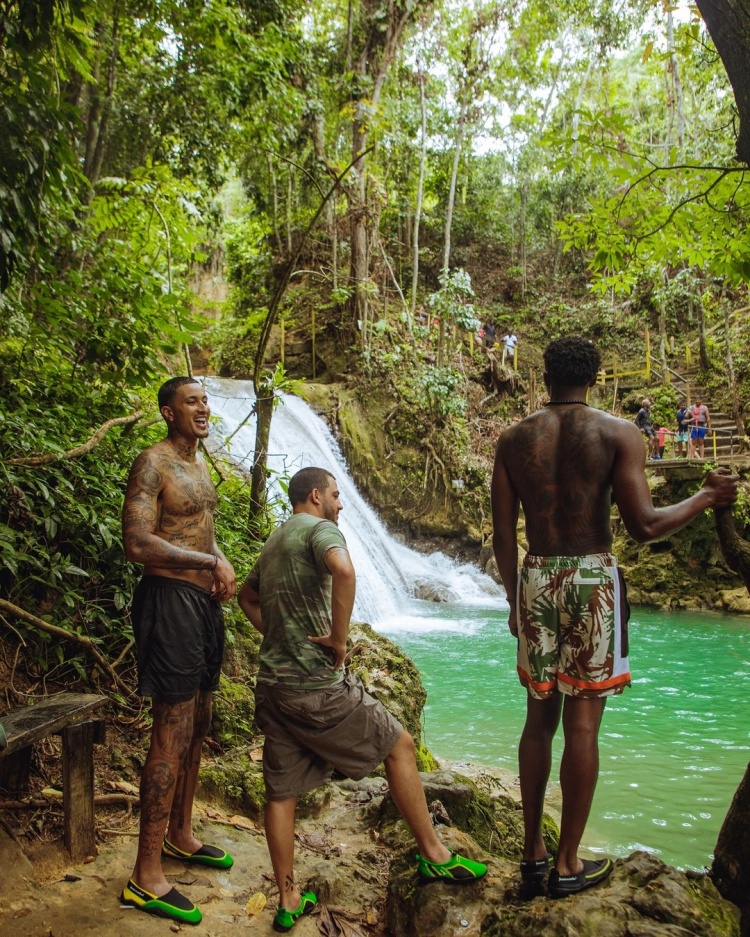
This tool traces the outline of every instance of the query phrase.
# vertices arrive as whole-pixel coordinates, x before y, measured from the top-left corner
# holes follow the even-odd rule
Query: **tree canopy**
[[[581,326],[613,349],[638,346],[647,325],[661,337],[702,335],[702,349],[712,350],[708,330],[742,300],[750,271],[747,232],[747,0],[698,0],[705,22],[689,4],[517,0],[210,0],[0,0],[0,439],[3,455],[0,528],[0,591],[15,601],[51,610],[62,596],[79,629],[97,607],[95,633],[110,627],[104,609],[122,611],[130,571],[120,555],[117,512],[126,458],[152,437],[153,391],[168,371],[190,369],[189,345],[208,347],[215,369],[282,386],[289,376],[259,354],[282,327],[313,344],[293,378],[352,373],[387,389],[395,403],[386,425],[394,444],[414,447],[420,491],[436,490],[481,517],[484,479],[469,445],[471,399],[495,397],[518,378],[474,358],[476,329],[485,320],[502,329],[520,321],[529,346]],[[196,299],[190,285],[214,264],[225,265],[232,289],[219,320]],[[111,428],[96,447],[70,458],[103,424],[146,413]],[[743,347],[731,359],[740,383],[750,367]],[[319,363],[315,348],[323,339],[336,351]],[[463,490],[450,488],[455,478],[473,479]]]

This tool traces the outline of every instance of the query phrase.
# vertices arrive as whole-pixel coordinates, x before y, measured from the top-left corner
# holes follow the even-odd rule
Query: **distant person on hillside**
[[[710,416],[708,408],[702,401],[701,396],[696,396],[695,401],[688,411],[688,416],[691,429],[690,433],[689,454],[696,458],[704,459],[705,455],[705,439],[707,431],[711,429]]]
[[[658,448],[658,454],[660,459],[663,459],[665,450],[666,437],[674,435],[674,433],[665,426],[660,426],[656,429],[656,433]]]
[[[504,346],[502,358],[502,364],[505,364],[507,357],[511,367],[515,367],[515,358],[517,345],[519,340],[510,327],[503,339]]]
[[[490,351],[494,346],[496,338],[496,327],[494,323],[490,322],[486,322],[484,325],[484,339],[485,347]]]
[[[127,560],[144,565],[144,574],[133,595],[132,622],[138,653],[138,693],[153,700],[151,740],[140,783],[140,829],[135,869],[121,896],[121,905],[194,925],[203,918],[200,910],[168,882],[161,867],[162,856],[214,868],[229,868],[234,860],[223,849],[202,843],[192,832],[192,810],[202,745],[211,724],[213,690],[218,689],[224,644],[224,622],[220,603],[229,601],[237,590],[234,569],[216,544],[213,517],[218,499],[206,463],[197,449],[198,440],[208,437],[210,409],[204,387],[192,377],[175,377],[162,384],[157,400],[168,429],[167,437],[142,451],[131,467],[123,508],[123,538]]]
[[[642,405],[635,419],[635,424],[641,431],[646,439],[648,448],[649,458],[653,460],[660,460],[658,439],[651,422],[650,414],[651,402],[649,398],[643,398]]]
[[[680,400],[678,406],[676,417],[677,424],[676,439],[676,453],[677,457],[683,457],[687,455],[688,444],[689,420],[686,400]]]
[[[342,507],[335,479],[326,469],[307,467],[294,474],[287,490],[294,514],[271,534],[239,593],[239,606],[262,636],[256,691],[256,720],[265,735],[263,769],[267,798],[265,817],[266,838],[280,895],[274,924],[275,930],[289,931],[300,917],[314,908],[318,898],[311,892],[301,892],[294,877],[294,831],[297,797],[325,783],[336,768],[349,778],[362,779],[383,762],[392,797],[418,843],[417,872],[422,881],[470,882],[486,875],[487,866],[447,850],[434,831],[417,768],[412,737],[381,703],[367,693],[358,677],[344,671],[348,632],[355,596],[355,572],[337,520]]]
[[[627,531],[639,543],[667,537],[707,509],[730,506],[736,499],[738,477],[721,468],[708,474],[700,491],[678,504],[655,509],[644,471],[646,459],[641,435],[634,424],[589,407],[586,399],[600,366],[600,353],[590,341],[580,338],[565,338],[552,342],[545,351],[545,381],[550,398],[546,406],[505,430],[498,440],[492,484],[493,547],[509,606],[509,629],[518,639],[517,672],[527,691],[527,715],[519,747],[520,782],[525,834],[521,875],[526,885],[541,885],[549,868],[548,892],[554,899],[577,893],[604,880],[613,870],[611,859],[579,859],[578,851],[588,818],[598,776],[598,733],[607,697],[619,693],[630,683],[627,628],[628,608],[625,584],[612,552],[611,506],[614,501]],[[551,767],[552,742],[562,716],[564,746],[560,770],[562,809],[559,846],[556,857],[549,855],[542,834],[544,798]],[[518,571],[517,526],[520,507],[524,513],[528,553]]]

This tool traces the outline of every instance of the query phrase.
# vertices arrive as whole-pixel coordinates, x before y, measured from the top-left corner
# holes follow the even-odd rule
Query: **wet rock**
[[[737,937],[739,920],[737,908],[721,898],[708,876],[676,871],[646,852],[637,852],[625,860],[617,860],[614,872],[608,881],[577,896],[555,901],[543,896],[526,903],[520,899],[517,868],[506,861],[490,859],[488,875],[482,882],[458,888],[439,883],[420,888],[409,874],[406,856],[394,862],[388,889],[387,917],[393,937],[455,937],[460,934],[488,937],[537,937],[541,934],[551,937],[595,937]],[[460,851],[469,852],[469,844],[462,840]]]
[[[432,580],[416,580],[413,585],[413,593],[416,598],[437,603],[447,603],[455,601],[456,597],[451,590],[438,581]]]
[[[395,643],[374,631],[369,625],[357,622],[352,624],[350,631],[351,653],[350,670],[359,676],[368,692],[376,698],[381,700],[412,736],[417,746],[421,745],[421,715],[426,699],[426,693],[418,670],[414,664]]]
[[[721,607],[725,610],[736,613],[750,613],[750,595],[748,595],[747,589],[743,587],[739,589],[725,590],[721,593]]]
[[[724,897],[734,902],[742,909],[742,937],[750,936],[750,765],[735,795],[719,834],[712,870],[713,879],[718,889]]]
[[[510,797],[500,795],[491,797],[481,791],[471,780],[451,771],[420,774],[428,805],[439,803],[442,820],[441,829],[450,826],[464,831],[470,836],[475,848],[484,848],[498,855],[516,859],[520,859],[523,836],[520,805]],[[377,821],[381,826],[398,821],[399,815],[391,796],[387,793],[379,807]],[[553,832],[549,839],[549,847],[552,851],[556,846],[556,836]],[[392,835],[392,842],[398,846],[399,835]]]

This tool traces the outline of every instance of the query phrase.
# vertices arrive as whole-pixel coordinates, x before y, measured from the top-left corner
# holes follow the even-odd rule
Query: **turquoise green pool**
[[[624,857],[637,848],[647,849],[678,868],[709,866],[719,830],[750,757],[750,715],[747,704],[750,670],[750,620],[708,613],[668,613],[636,609],[631,622],[631,653],[632,687],[607,703],[600,738],[600,777],[584,844],[593,850]],[[507,630],[507,610],[416,602],[407,615],[378,626],[416,662],[428,691],[425,719],[425,741],[435,754],[454,761],[462,760],[517,771],[516,748],[525,713],[525,695],[515,675],[515,641]],[[557,738],[552,778],[556,778],[562,739]]]

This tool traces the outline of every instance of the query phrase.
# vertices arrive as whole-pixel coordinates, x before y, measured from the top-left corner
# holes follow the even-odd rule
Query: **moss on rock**
[[[462,831],[488,852],[498,856],[516,860],[520,859],[523,845],[523,822],[519,804],[507,796],[490,796],[482,792],[471,779],[448,770],[422,775],[422,781],[428,803],[440,822]],[[378,812],[378,824],[383,836],[392,848],[399,849],[408,843],[410,834],[401,820],[391,796],[386,795]],[[546,843],[551,850],[557,846],[557,829]],[[547,817],[547,831],[553,827],[552,821]]]
[[[216,759],[212,764],[202,767],[199,776],[201,790],[204,796],[209,797],[235,812],[240,812],[256,819],[260,817],[266,802],[261,765],[252,761],[248,755],[247,750],[243,748]]]
[[[350,670],[360,678],[370,694],[381,701],[404,726],[414,739],[415,745],[422,753],[421,757],[426,759],[428,753],[421,740],[421,716],[427,695],[417,668],[398,646],[363,623],[353,623],[350,634],[352,645]]]
[[[255,708],[254,686],[258,667],[258,654],[260,643],[260,634],[253,629],[248,633],[234,630],[228,648],[218,691],[214,694],[212,728],[212,736],[225,748],[242,745],[252,739]]]

